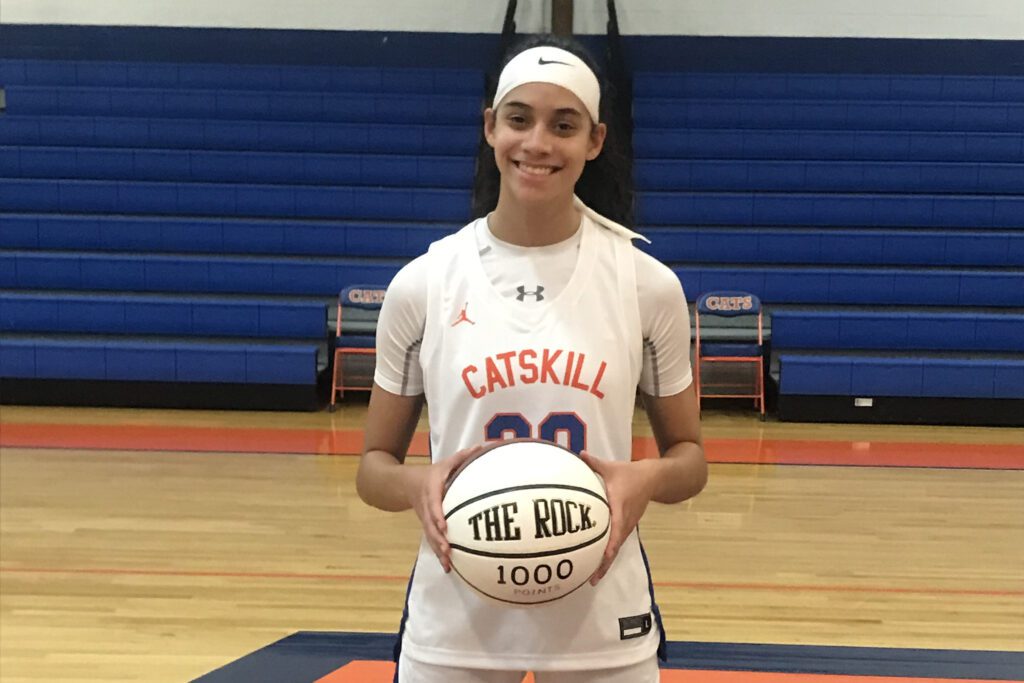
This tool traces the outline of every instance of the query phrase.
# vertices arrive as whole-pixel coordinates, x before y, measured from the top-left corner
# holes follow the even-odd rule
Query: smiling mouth
[[[534,165],[518,161],[511,162],[520,170],[528,175],[537,176],[545,176],[549,175],[561,169],[552,166]]]

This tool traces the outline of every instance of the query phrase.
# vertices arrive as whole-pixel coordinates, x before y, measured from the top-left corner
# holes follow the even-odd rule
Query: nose
[[[546,127],[540,122],[538,122],[527,131],[522,143],[523,150],[533,154],[541,155],[549,153],[552,148],[550,134]]]

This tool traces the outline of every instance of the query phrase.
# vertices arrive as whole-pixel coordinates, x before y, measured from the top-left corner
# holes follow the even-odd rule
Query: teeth
[[[534,166],[519,162],[519,168],[528,174],[537,175],[548,175],[552,173],[554,169],[552,167],[544,166]]]

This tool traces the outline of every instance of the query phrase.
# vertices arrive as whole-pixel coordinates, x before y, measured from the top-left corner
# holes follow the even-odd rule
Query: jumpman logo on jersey
[[[456,319],[450,326],[453,327],[460,323],[465,322],[475,326],[475,322],[468,318],[467,314],[468,302],[462,307],[459,315]]]
[[[523,285],[517,287],[518,296],[516,297],[518,301],[524,301],[526,296],[534,296],[537,302],[544,300],[543,292],[545,287],[538,285],[534,291],[527,291]]]

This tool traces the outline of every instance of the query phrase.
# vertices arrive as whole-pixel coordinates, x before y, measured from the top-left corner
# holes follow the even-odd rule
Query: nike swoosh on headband
[[[565,62],[554,60],[546,60],[542,57],[538,57],[538,64],[541,65],[559,64],[568,66],[572,66]]]

